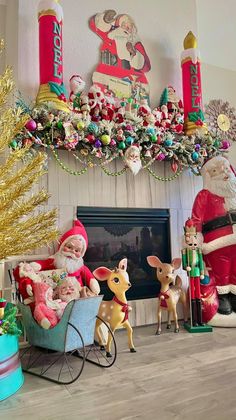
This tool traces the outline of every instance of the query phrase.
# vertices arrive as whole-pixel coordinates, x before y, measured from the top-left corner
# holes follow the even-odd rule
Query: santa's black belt
[[[228,212],[225,216],[221,216],[212,220],[209,221],[203,224],[202,231],[203,234],[207,233],[216,229],[230,225],[232,225],[236,224],[236,212]]]

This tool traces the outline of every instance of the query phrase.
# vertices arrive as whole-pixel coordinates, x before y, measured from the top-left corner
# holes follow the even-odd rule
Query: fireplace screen
[[[150,255],[155,255],[165,262],[171,262],[169,211],[165,209],[146,209],[124,208],[86,207],[77,207],[77,217],[85,225],[88,236],[89,244],[84,260],[91,271],[100,266],[105,266],[112,269],[116,267],[121,259],[126,257],[128,260],[128,266],[127,271],[129,275],[132,286],[127,293],[127,299],[129,300],[150,298],[158,295],[160,289],[160,285],[156,278],[155,270],[148,265],[146,257]],[[105,300],[110,300],[113,296],[105,282],[100,282],[101,290]]]

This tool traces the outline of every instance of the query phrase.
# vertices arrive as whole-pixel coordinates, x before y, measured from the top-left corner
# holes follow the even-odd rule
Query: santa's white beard
[[[210,180],[205,186],[205,188],[209,190],[212,193],[221,197],[225,197],[225,209],[228,210],[236,209],[236,177],[231,177],[227,180],[218,179]]]
[[[124,31],[121,27],[118,27],[110,32],[108,35],[108,38],[115,40],[116,44],[117,51],[118,57],[122,60],[124,59],[130,61],[131,58],[126,46],[127,42],[132,42],[133,44],[134,40],[132,35],[125,32]]]
[[[133,160],[126,159],[126,163],[127,165],[134,175],[135,175],[139,172],[142,167],[142,165],[141,160],[131,161]]]
[[[65,253],[61,252],[57,252],[54,257],[54,261],[55,267],[59,269],[60,268],[66,269],[66,270],[69,274],[74,273],[81,268],[84,264],[83,257],[77,258],[74,255],[67,252]]]

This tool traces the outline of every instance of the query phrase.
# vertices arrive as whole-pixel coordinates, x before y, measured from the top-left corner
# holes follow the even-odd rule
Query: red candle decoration
[[[206,132],[207,128],[204,122],[204,118],[202,102],[201,73],[201,68],[199,56],[199,52],[197,49],[197,41],[193,33],[190,31],[187,35],[184,40],[184,50],[181,56],[182,75],[183,91],[184,117],[184,125],[185,133],[188,135],[194,134],[198,130],[200,129]]]
[[[36,101],[37,104],[44,103],[49,101],[54,103],[56,109],[59,109],[65,111],[69,111],[67,104],[66,93],[63,81],[63,62],[62,39],[62,31],[63,13],[61,5],[58,2],[58,0],[42,0],[39,4],[38,14],[39,28],[39,46],[40,80],[40,86]]]

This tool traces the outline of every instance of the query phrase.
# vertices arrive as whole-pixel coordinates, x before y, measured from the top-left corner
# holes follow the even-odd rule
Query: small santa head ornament
[[[139,172],[142,167],[142,165],[140,155],[140,150],[138,146],[134,145],[132,145],[125,151],[125,155],[124,156],[126,165],[127,165],[134,175],[135,175]]]
[[[74,100],[76,95],[80,94],[85,88],[86,85],[84,80],[83,80],[81,76],[77,75],[73,75],[70,79],[69,83],[70,85],[70,101],[72,101]]]

